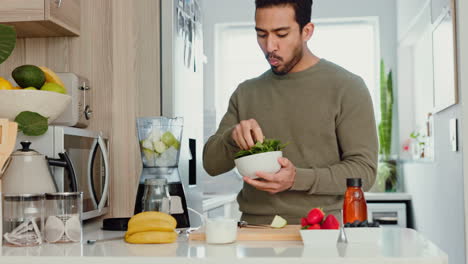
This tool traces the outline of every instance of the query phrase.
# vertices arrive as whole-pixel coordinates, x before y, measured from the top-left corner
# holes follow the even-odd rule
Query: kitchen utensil
[[[19,195],[4,195],[4,203],[3,228],[4,232],[3,236],[5,244],[16,246],[34,246],[42,243],[42,234],[44,214],[43,201],[44,195],[40,194],[21,194]]]
[[[170,198],[170,212],[177,222],[177,228],[190,228],[187,202],[184,189],[179,172],[178,165],[181,148],[183,125],[183,117],[172,118],[162,117],[142,117],[137,119],[137,128],[143,166],[137,191],[134,214],[140,213],[143,209],[142,199],[144,194],[145,179],[163,178],[167,179]]]
[[[121,237],[118,237],[103,239],[87,240],[87,244],[91,244],[90,245],[101,242],[105,242],[117,240],[123,240],[124,238],[124,236],[119,236]]]
[[[246,227],[261,228],[273,228],[269,225],[263,224],[250,224],[246,221],[242,220],[238,222],[237,225],[240,228]]]
[[[17,123],[13,122],[10,122],[6,119],[0,119],[0,176],[3,174],[6,168],[6,164],[13,150],[16,143],[17,131]]]
[[[340,219],[340,230],[339,235],[337,240],[337,244],[347,244],[348,242],[348,241],[345,230],[343,224],[344,221],[343,210],[341,210]]]
[[[79,192],[68,192],[64,193],[45,193],[45,219],[44,235],[46,240],[50,243],[81,242],[82,238],[82,207],[83,193]]]
[[[54,159],[48,158],[41,154],[29,148],[32,143],[25,141],[21,142],[22,148],[14,152],[11,156],[11,160],[4,173],[2,176],[2,192],[10,194],[37,193],[50,193],[57,192],[56,184],[50,172],[49,165],[64,167],[68,170],[70,178],[68,179],[70,183],[70,188],[73,192],[77,190],[76,178],[72,164],[66,153],[59,153],[60,159]]]
[[[281,166],[278,161],[278,158],[283,156],[282,151],[272,151],[270,152],[266,152],[247,156],[236,159],[234,161],[237,169],[242,176],[245,176],[253,179],[258,178],[255,173],[259,171],[269,173],[274,173],[278,172],[281,168]]]
[[[271,241],[301,241],[300,228],[302,227],[299,225],[288,225],[283,228],[279,229],[271,228],[252,228],[248,227],[238,228],[237,233],[237,241],[262,241],[266,240]],[[205,230],[196,230],[189,234],[189,240],[202,241],[206,240]]]

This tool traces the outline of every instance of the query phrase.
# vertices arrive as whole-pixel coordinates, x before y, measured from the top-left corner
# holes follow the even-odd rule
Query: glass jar
[[[153,178],[151,179],[146,179],[145,182],[144,192],[143,196],[142,201],[143,206],[142,211],[157,211],[169,214],[170,212],[170,195],[168,190],[167,179],[163,178]]]
[[[367,220],[367,207],[366,202],[362,188],[362,179],[358,178],[347,178],[347,189],[345,193],[343,208],[343,219],[344,223],[352,223],[356,221],[362,222]]]
[[[60,193],[45,193],[45,214],[44,237],[45,240],[50,243],[57,243],[80,242],[82,241],[82,192],[64,192]]]
[[[5,245],[16,246],[35,246],[43,243],[42,235],[44,215],[44,209],[43,205],[44,195],[40,194],[5,194],[3,197],[4,202],[3,211],[3,236]]]

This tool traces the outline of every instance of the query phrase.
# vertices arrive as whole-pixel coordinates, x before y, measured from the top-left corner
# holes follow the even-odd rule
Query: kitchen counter
[[[222,245],[209,245],[202,242],[188,241],[185,235],[180,235],[177,243],[156,245],[140,245],[128,244],[121,240],[99,242],[93,245],[81,244],[44,244],[40,246],[20,248],[4,246],[0,248],[1,255],[0,263],[26,263],[43,264],[64,263],[70,264],[79,263],[110,263],[114,264],[125,263],[214,263],[271,263],[325,263],[407,263],[448,264],[448,256],[428,240],[412,229],[394,228],[384,228],[382,234],[382,242],[378,244],[348,244],[347,248],[339,250],[335,246],[305,247],[301,241],[240,241],[232,244]],[[100,222],[85,224],[85,240],[92,239],[112,238],[122,236],[124,232],[108,231],[100,230]]]

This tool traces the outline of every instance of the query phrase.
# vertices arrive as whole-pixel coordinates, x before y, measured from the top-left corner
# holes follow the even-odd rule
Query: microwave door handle
[[[101,211],[104,207],[106,203],[108,197],[109,181],[109,162],[107,150],[106,145],[102,137],[98,135],[98,144],[101,150],[101,151],[103,158],[105,170],[105,177],[104,188],[102,196],[98,206],[98,210]]]
[[[97,149],[98,145],[98,140],[99,139],[95,138],[92,144],[92,146],[90,150],[88,161],[88,167],[87,165],[88,170],[87,174],[88,178],[88,190],[90,194],[91,200],[93,204],[93,207],[96,208],[98,207],[97,200],[97,196],[96,192],[94,188],[93,179],[93,161],[96,154]]]

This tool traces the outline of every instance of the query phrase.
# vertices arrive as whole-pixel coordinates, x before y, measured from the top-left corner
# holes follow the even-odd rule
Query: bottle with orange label
[[[346,181],[347,185],[347,189],[345,193],[343,208],[343,223],[352,223],[356,221],[362,222],[367,220],[367,207],[366,202],[362,188],[362,178],[348,178]]]

